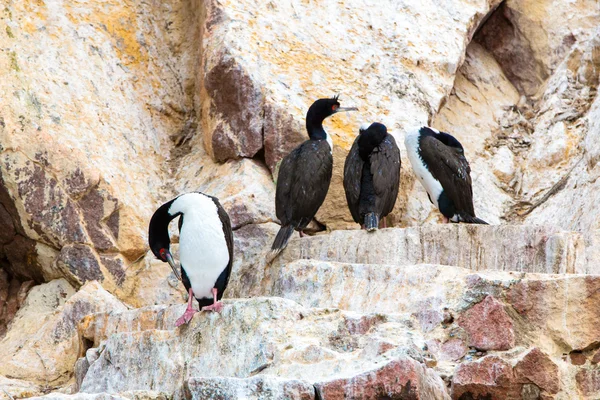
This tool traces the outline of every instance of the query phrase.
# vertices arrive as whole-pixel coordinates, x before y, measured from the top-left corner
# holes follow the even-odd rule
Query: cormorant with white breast
[[[463,147],[457,139],[450,134],[425,126],[407,133],[405,137],[405,144],[410,162],[415,173],[428,193],[429,200],[440,210],[444,217],[444,222],[459,222],[481,224],[487,224],[486,222],[476,217],[474,212],[472,186],[469,164],[465,157]]]
[[[384,218],[392,211],[398,195],[401,163],[400,152],[393,136],[388,133],[385,125],[375,122],[369,126],[365,125],[361,126],[358,137],[356,138],[346,159],[344,167],[344,188],[349,209],[355,222],[359,223],[368,231],[375,231],[379,227],[379,222],[383,217],[383,227],[387,227]]]
[[[221,299],[227,286],[231,271],[233,256],[233,236],[229,216],[216,198],[199,192],[193,192],[180,195],[159,207],[152,216],[149,227],[149,241],[150,247],[155,256],[164,262],[168,262],[176,276],[182,281],[189,294],[188,305],[184,314],[177,321],[175,325],[179,326],[190,321],[196,311],[192,307],[192,299],[196,298],[201,310],[221,312],[222,306]],[[179,247],[181,270],[180,274],[171,254],[168,224],[179,215]]]
[[[302,231],[314,217],[325,198],[330,184],[333,163],[331,138],[324,129],[322,124],[325,118],[339,112],[357,110],[353,107],[341,108],[337,96],[331,98],[319,99],[310,106],[306,116],[306,127],[310,139],[304,142],[284,157],[280,165],[276,189],[276,214],[281,223],[281,227],[273,243],[268,259],[270,261],[285,247],[294,230],[299,230],[302,237]]]

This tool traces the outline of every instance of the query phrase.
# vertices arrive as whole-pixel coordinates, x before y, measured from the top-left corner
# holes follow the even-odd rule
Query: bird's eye
[[[339,105],[335,104],[333,105],[332,106],[332,111],[336,111],[339,107]]]

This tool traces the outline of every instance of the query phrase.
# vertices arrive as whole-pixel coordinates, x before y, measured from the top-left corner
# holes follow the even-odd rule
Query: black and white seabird
[[[314,217],[325,198],[330,184],[333,162],[331,138],[324,129],[322,124],[325,118],[339,112],[357,110],[353,107],[341,107],[337,96],[332,98],[320,99],[314,102],[309,109],[306,116],[306,127],[310,139],[304,142],[284,157],[280,165],[276,190],[276,214],[281,223],[281,227],[275,239],[268,257],[269,262],[285,247],[295,228],[299,231],[301,236],[303,230]]]
[[[383,217],[383,227],[387,227],[384,218],[392,211],[398,195],[401,163],[400,152],[393,136],[388,133],[385,125],[376,122],[368,126],[361,126],[358,137],[356,138],[346,159],[344,167],[344,188],[349,209],[355,222],[359,223],[368,231],[375,231],[379,227],[379,222]]]
[[[179,326],[190,321],[196,311],[192,307],[192,299],[196,298],[201,310],[221,312],[222,306],[221,299],[227,286],[231,271],[233,256],[233,235],[229,216],[216,198],[199,192],[194,192],[181,195],[159,207],[152,216],[149,227],[149,241],[150,247],[155,256],[164,262],[168,262],[176,276],[181,279],[189,295],[188,306],[184,314],[177,321],[175,325]],[[170,251],[170,240],[168,230],[169,222],[179,216],[179,245],[181,277]]]
[[[470,175],[470,166],[464,155],[464,150],[459,141],[450,134],[428,127],[421,127],[406,133],[405,144],[410,162],[416,175],[426,190],[430,200],[443,214],[445,222],[459,222],[481,224],[487,224],[486,222],[476,217],[473,205],[472,183]]]

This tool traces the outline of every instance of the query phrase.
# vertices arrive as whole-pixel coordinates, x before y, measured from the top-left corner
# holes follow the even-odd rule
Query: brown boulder
[[[390,398],[396,398],[410,400],[449,399],[448,393],[442,380],[433,371],[411,358],[406,357],[393,360],[376,369],[347,378],[340,378],[314,384],[319,398],[330,400],[354,399],[359,400]]]
[[[491,296],[487,296],[483,301],[477,304],[462,314],[458,319],[457,324],[463,328],[468,333],[468,345],[479,350],[507,350],[513,347],[515,343],[515,336],[512,319],[508,315],[505,310],[503,304]]]

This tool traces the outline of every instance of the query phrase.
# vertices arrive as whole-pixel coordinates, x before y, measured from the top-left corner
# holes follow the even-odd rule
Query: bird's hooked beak
[[[358,108],[354,107],[338,107],[335,111],[335,113],[343,112],[354,111],[358,111]]]
[[[171,267],[174,273],[178,280],[182,280],[179,270],[169,250],[167,249],[161,249],[160,254],[164,261],[166,260]]]

